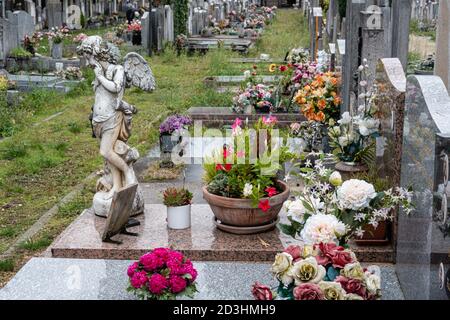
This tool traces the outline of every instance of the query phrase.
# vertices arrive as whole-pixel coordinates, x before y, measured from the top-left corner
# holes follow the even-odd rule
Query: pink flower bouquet
[[[182,253],[166,248],[157,248],[142,256],[139,260],[128,267],[127,274],[129,278],[129,284],[128,291],[133,293],[139,298],[145,300],[174,300],[178,296],[186,296],[192,298],[197,291],[195,281],[197,277],[197,272],[190,260],[185,258]]]
[[[375,268],[364,268],[360,265],[352,251],[334,243],[322,243],[311,246],[299,246],[291,245],[283,252],[276,255],[271,271],[280,283],[275,293],[268,287],[256,282],[252,289],[252,293],[256,300],[271,300],[276,297],[287,300],[375,300],[381,297],[380,275]]]

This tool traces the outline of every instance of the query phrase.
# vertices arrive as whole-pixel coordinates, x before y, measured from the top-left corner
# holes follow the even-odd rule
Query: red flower
[[[281,72],[285,72],[287,69],[288,68],[284,65],[281,65],[279,68],[279,69]]]
[[[258,206],[262,211],[267,212],[271,207],[269,203],[269,200],[265,199],[267,200],[260,200]]]
[[[216,171],[222,171],[229,172],[232,168],[232,164],[226,164],[224,165],[220,164],[216,164],[216,168],[215,166]]]
[[[275,187],[267,187],[265,190],[265,192],[269,195],[267,196],[271,197],[277,194],[277,191]]]
[[[256,70],[257,68],[257,66],[255,65],[253,65],[253,69]]]
[[[273,296],[272,292],[269,287],[266,286],[261,284],[258,282],[257,282],[253,285],[252,289],[252,293],[256,301],[257,300],[273,300]]]

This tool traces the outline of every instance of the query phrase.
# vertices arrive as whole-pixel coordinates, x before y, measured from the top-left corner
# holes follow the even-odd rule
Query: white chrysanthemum
[[[370,201],[376,197],[377,193],[376,193],[373,185],[362,180],[355,179],[351,179],[344,182],[341,187],[337,188],[337,197],[342,208],[354,210],[358,210],[369,207]]]
[[[252,184],[248,183],[246,183],[244,187],[243,192],[244,197],[249,197],[251,196],[253,191],[253,187]]]
[[[345,224],[338,220],[334,215],[324,214],[317,214],[308,218],[302,230],[300,235],[303,241],[308,244],[324,243],[333,242],[337,242],[339,238],[345,235],[347,231]]]

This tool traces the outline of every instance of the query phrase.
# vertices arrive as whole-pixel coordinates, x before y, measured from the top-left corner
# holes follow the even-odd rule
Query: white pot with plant
[[[170,187],[165,190],[163,194],[164,198],[164,203],[167,208],[167,220],[168,228],[173,229],[185,229],[191,227],[191,203],[193,195],[190,191],[184,188],[178,188]]]

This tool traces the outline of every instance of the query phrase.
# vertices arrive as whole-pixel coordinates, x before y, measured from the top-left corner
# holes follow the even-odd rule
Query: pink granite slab
[[[165,206],[161,204],[150,204],[146,206],[145,214],[137,217],[142,225],[128,229],[129,231],[137,232],[140,236],[117,235],[112,239],[124,241],[121,245],[101,242],[101,236],[106,219],[95,216],[90,210],[85,210],[55,241],[51,246],[52,257],[99,259],[137,259],[143,254],[156,247],[171,247],[184,253],[191,259],[197,261],[263,261],[272,262],[276,253],[281,251],[290,244],[298,242],[283,234],[277,229],[265,233],[254,235],[237,235],[226,233],[217,229],[213,222],[213,214],[208,204],[192,205],[192,227],[185,230],[171,230],[167,228]],[[355,246],[354,249],[361,262],[393,262],[393,251],[391,246],[375,247],[359,247]],[[283,210],[280,215],[283,222],[286,218]]]

